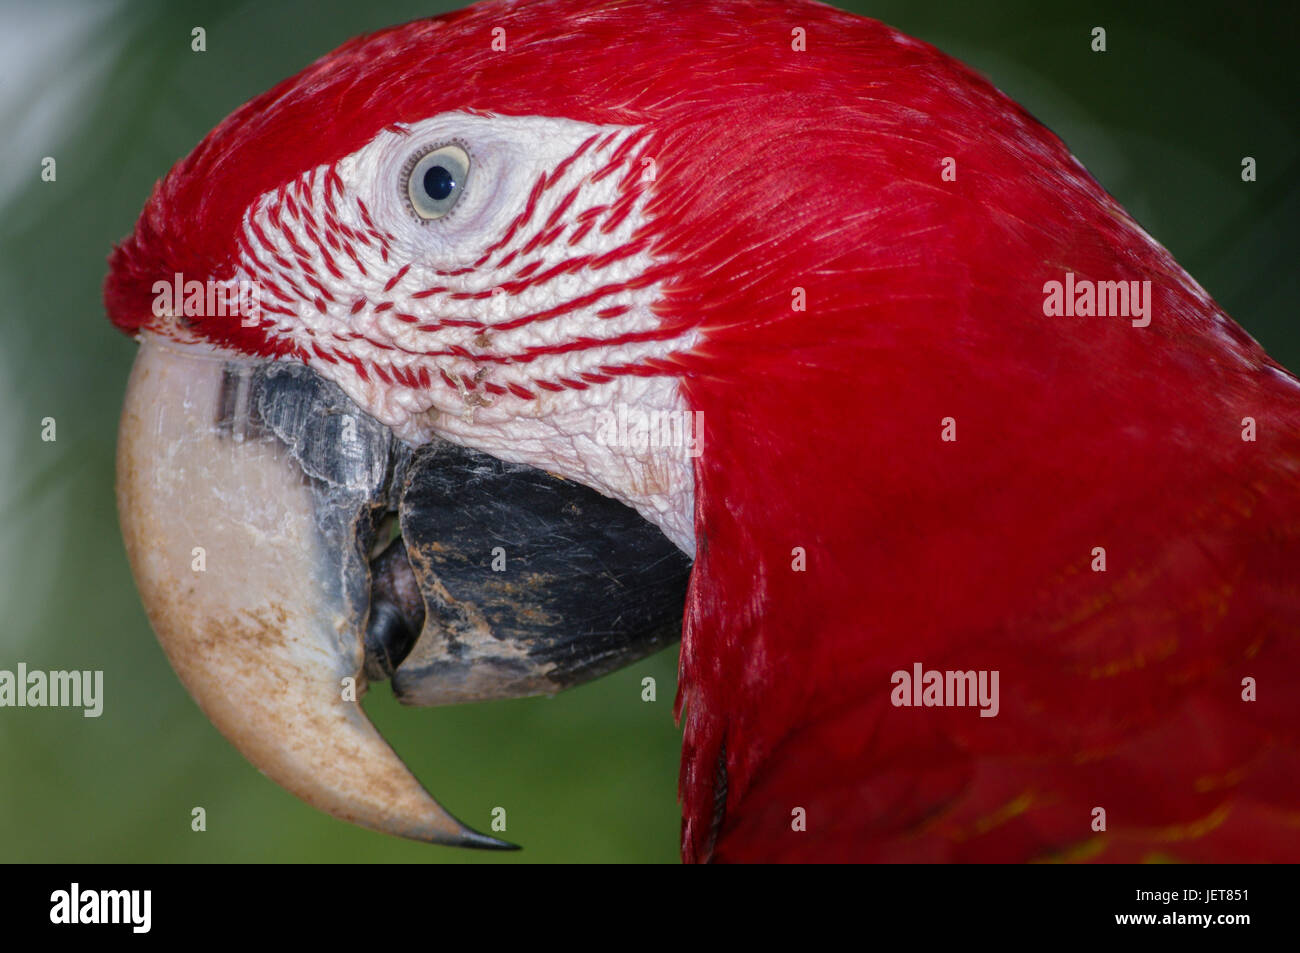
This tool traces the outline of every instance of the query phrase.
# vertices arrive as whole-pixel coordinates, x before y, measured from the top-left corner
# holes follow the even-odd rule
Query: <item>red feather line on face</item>
[[[1300,503],[1300,390],[1106,194],[1048,131],[963,65],[882,25],[810,3],[633,1],[618,3],[538,2],[508,9],[493,4],[358,39],[236,112],[166,177],[114,258],[105,296],[116,324],[134,331],[148,314],[149,284],[160,274],[233,275],[244,213],[253,201],[353,152],[387,126],[461,109],[643,127],[658,176],[646,206],[652,254],[668,276],[655,310],[665,330],[699,329],[701,341],[691,352],[647,360],[626,372],[677,374],[691,409],[703,411],[710,437],[695,474],[698,548],[682,649],[684,856],[688,859],[1026,859],[1050,857],[1225,859],[1300,858],[1300,696],[1275,686],[1247,708],[1240,700],[1241,678],[1271,673],[1280,685],[1300,678]],[[1000,715],[890,707],[890,673],[921,660],[930,668],[1001,671]],[[1142,330],[1125,320],[1043,317],[1043,285],[1069,272],[1094,280],[1151,280],[1154,320]],[[278,353],[285,341],[231,327],[214,338],[253,353]],[[313,222],[337,267],[346,267],[321,228],[344,247],[383,236],[335,233],[323,214]],[[529,267],[512,231],[500,237],[498,267]],[[1092,806],[1107,805],[1111,833],[1089,835]],[[1089,572],[1089,553],[1100,544],[1111,554],[1108,573]],[[956,417],[959,440],[939,442],[940,420]],[[492,27],[507,27],[508,52],[490,51]],[[1242,417],[1257,419],[1258,442],[1240,440]],[[957,159],[957,181],[939,179],[944,157]],[[269,271],[293,263],[254,248]],[[807,551],[808,572],[791,571],[794,548]],[[792,808],[806,809],[807,830],[791,831]],[[587,380],[538,382],[540,390],[587,385]],[[317,344],[305,359],[347,359]],[[792,29],[806,30],[807,50],[791,49]],[[301,286],[279,288],[290,299],[316,296]],[[791,309],[795,288],[806,291],[807,311]]]
[[[336,168],[313,169],[255,203],[240,234],[241,273],[266,288],[272,300],[261,333],[307,348],[320,362],[351,364],[361,379],[425,389],[434,378],[459,393],[480,389],[491,395],[533,399],[538,390],[582,389],[633,373],[664,374],[642,360],[612,363],[602,358],[610,349],[651,342],[669,342],[681,332],[669,326],[619,325],[618,317],[640,320],[620,298],[667,278],[670,268],[640,265],[654,238],[652,225],[638,226],[618,244],[558,260],[539,257],[510,266],[520,256],[542,251],[571,234],[579,238],[594,228],[610,234],[646,197],[651,183],[640,174],[646,136],[616,132],[606,136],[592,135],[537,180],[522,211],[471,267],[438,271],[396,262],[398,238],[378,229],[361,199],[329,184],[339,179]],[[575,334],[549,343],[525,345],[515,332],[584,312],[593,313],[605,326],[601,334]],[[493,319],[468,317],[453,304],[515,298],[541,288],[552,306]],[[411,327],[398,341],[377,337],[358,316],[385,314]],[[367,292],[365,257],[388,251],[393,272],[379,289]],[[540,358],[590,353],[586,369],[566,364],[569,376],[556,376]],[[591,194],[590,185],[620,172],[612,202]],[[582,277],[581,292],[567,295],[551,283],[570,275]],[[474,373],[446,374],[441,357],[474,364]],[[515,379],[480,380],[479,370],[495,366]],[[304,323],[300,309],[312,307],[328,320],[316,325]],[[589,174],[573,166],[585,154],[596,160]],[[551,210],[542,218],[536,212],[549,195]],[[430,277],[442,283],[420,288]]]

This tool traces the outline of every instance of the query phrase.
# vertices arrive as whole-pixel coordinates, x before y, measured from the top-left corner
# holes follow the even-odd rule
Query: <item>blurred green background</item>
[[[109,245],[129,231],[152,183],[234,107],[356,34],[461,5],[407,0],[173,3],[7,2],[0,4],[0,483],[0,669],[103,669],[106,707],[98,720],[69,709],[0,709],[0,861],[399,861],[404,862],[675,861],[679,825],[675,792],[680,734],[672,722],[676,650],[559,697],[424,711],[399,709],[385,685],[371,691],[366,707],[398,752],[451,811],[484,830],[496,805],[508,809],[507,837],[527,848],[517,855],[485,854],[423,846],[358,830],[300,804],[254,770],[206,721],[172,673],[144,618],[121,547],[112,492],[116,420],[135,347],[105,320],[99,294]],[[1300,141],[1296,127],[1297,4],[1257,10],[1210,3],[917,3],[840,4],[880,18],[971,63],[1058,133],[1106,188],[1284,365],[1300,369],[1300,337],[1295,312],[1300,211]],[[1242,183],[1239,163],[1248,154],[1258,161],[1258,182]],[[1088,49],[1093,26],[1107,28],[1108,52]],[[207,29],[207,53],[190,52],[190,29]],[[641,702],[641,678],[657,678],[658,701]],[[57,182],[40,181],[43,156],[57,158]],[[190,831],[192,807],[207,809],[207,832]],[[41,420],[57,419],[57,441],[41,441]]]

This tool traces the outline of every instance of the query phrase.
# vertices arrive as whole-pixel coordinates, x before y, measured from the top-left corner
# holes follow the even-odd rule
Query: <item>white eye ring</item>
[[[402,192],[412,213],[423,222],[441,219],[451,212],[462,196],[470,173],[470,156],[464,148],[453,143],[414,153],[403,166]]]

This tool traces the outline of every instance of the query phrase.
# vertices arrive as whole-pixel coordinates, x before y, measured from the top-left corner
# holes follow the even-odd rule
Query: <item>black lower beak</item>
[[[679,639],[690,560],[637,512],[584,486],[442,442],[415,450],[401,485],[399,523],[410,575],[423,598],[422,613],[403,612],[406,631],[420,633],[392,676],[395,693],[404,704],[425,705],[553,693],[616,670]],[[385,590],[395,588],[382,575],[376,579]]]

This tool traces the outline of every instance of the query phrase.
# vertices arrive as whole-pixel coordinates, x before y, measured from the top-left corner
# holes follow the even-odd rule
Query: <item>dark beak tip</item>
[[[466,827],[455,845],[461,847],[487,850],[508,851],[517,851],[522,849],[521,845],[518,845],[483,834]]]

